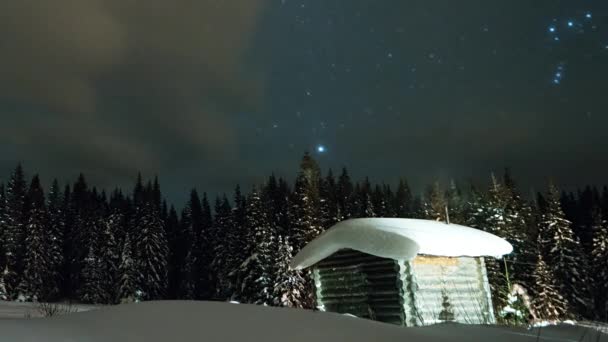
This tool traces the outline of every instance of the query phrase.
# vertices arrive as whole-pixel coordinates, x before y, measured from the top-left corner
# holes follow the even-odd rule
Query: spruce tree
[[[48,281],[53,278],[53,274],[51,252],[51,248],[48,237],[48,219],[44,194],[37,174],[32,179],[27,198],[30,202],[29,220],[27,226],[25,242],[25,265],[24,276],[19,287],[20,291],[19,295],[24,297],[27,300],[47,300],[53,289]]]
[[[131,248],[132,244],[128,233],[123,241],[118,272],[118,280],[116,292],[117,292],[117,302],[121,303],[125,303],[137,301],[139,298],[137,287],[137,271]]]
[[[461,191],[456,183],[453,179],[450,181],[450,185],[446,193],[445,197],[446,197],[445,201],[448,208],[449,220],[452,223],[460,224],[464,224],[466,220],[465,215],[465,200]]]
[[[307,297],[306,281],[303,277],[302,272],[290,269],[289,265],[293,256],[292,253],[292,248],[289,242],[289,239],[278,236],[275,248],[277,247],[274,273],[275,277],[272,297],[274,306],[302,308],[309,306],[309,300]]]
[[[273,274],[273,266],[275,262],[274,254],[275,250],[274,232],[269,219],[269,214],[259,192],[254,188],[247,201],[246,220],[246,226],[249,233],[248,241],[251,246],[247,249],[251,251],[249,257],[239,266],[237,281],[237,293],[235,297],[240,301],[257,304],[271,304],[274,279]]]
[[[591,256],[591,270],[593,275],[594,285],[595,309],[597,317],[604,321],[608,320],[608,224],[601,214],[601,208],[596,206],[593,210],[593,242]]]
[[[4,298],[5,301],[7,295],[2,276],[3,272],[6,268],[6,252],[7,254],[6,245],[6,227],[7,223],[6,218],[6,200],[4,184],[0,183],[0,283],[2,284],[2,288],[0,288],[0,299]]]
[[[50,290],[49,297],[56,298],[60,295],[62,279],[62,269],[64,262],[64,257],[63,253],[65,224],[64,203],[65,200],[60,188],[57,180],[55,179],[52,184],[48,197],[48,227],[47,242],[49,245],[50,256],[49,263],[50,279],[46,280]]]
[[[337,199],[336,199],[340,215],[336,221],[341,221],[355,216],[355,210],[352,205],[351,198],[354,190],[352,182],[346,168],[343,168],[338,180],[337,187]]]
[[[7,185],[6,192],[5,218],[6,222],[4,233],[5,237],[6,261],[6,267],[3,278],[9,297],[16,298],[17,294],[17,288],[23,279],[25,252],[25,234],[27,221],[26,218],[26,183],[21,165],[19,164],[12,174]]]
[[[79,289],[80,298],[84,303],[99,304],[105,303],[106,297],[103,284],[104,280],[104,276],[102,273],[102,267],[98,255],[100,251],[96,250],[97,246],[92,243],[89,247],[89,251],[83,263],[82,276],[81,274],[82,283]]]
[[[556,321],[564,318],[567,311],[567,304],[557,288],[554,284],[554,278],[550,268],[549,268],[542,257],[539,253],[535,269],[533,274],[533,278],[535,282],[535,295],[531,303],[532,308],[536,314],[537,317],[545,320]]]
[[[212,229],[211,224],[212,219],[210,209],[205,195],[204,200],[204,204],[198,200],[198,194],[191,198],[190,206],[191,206],[191,215],[192,230],[194,231],[192,244],[189,253],[186,258],[186,266],[190,274],[187,278],[191,283],[186,287],[190,289],[192,297],[197,300],[210,299],[214,294],[213,278],[211,274],[211,266],[214,254],[212,251],[211,238],[210,234]]]
[[[413,197],[411,191],[407,182],[405,179],[401,179],[398,186],[395,194],[395,198],[394,207],[396,212],[396,216],[402,218],[413,218]]]
[[[572,231],[571,222],[566,219],[560,203],[560,194],[555,185],[550,184],[546,199],[547,204],[540,223],[539,234],[541,251],[555,277],[558,289],[575,316],[589,317],[589,309],[593,307],[593,303],[589,287],[590,282],[585,270],[581,265],[586,265],[586,259],[579,241]]]
[[[313,158],[307,152],[303,158],[300,167],[300,171],[295,184],[291,212],[291,237],[292,235],[295,250],[298,251],[322,232],[322,227],[319,219],[320,215],[319,190],[319,169]]]
[[[498,194],[500,191],[499,185],[494,178],[489,193],[483,194],[471,186],[471,194],[467,209],[468,217],[467,221],[468,226],[482,230],[504,238],[504,228],[505,224],[504,217],[504,206]],[[493,303],[497,312],[508,304],[508,295],[510,291],[506,277],[503,260],[498,260],[494,258],[485,258],[488,279],[492,295]]]
[[[116,289],[116,284],[118,281],[118,269],[120,262],[120,257],[121,249],[119,244],[116,239],[116,232],[120,230],[122,225],[123,215],[119,209],[113,209],[112,213],[102,222],[103,226],[100,234],[98,256],[99,268],[102,275],[103,302],[110,304],[114,303],[117,296]]]
[[[215,205],[215,217],[213,225],[216,238],[215,252],[212,267],[216,276],[216,297],[220,299],[229,299],[236,290],[233,280],[230,275],[242,262],[247,256],[248,251],[245,250],[244,225],[244,202],[238,186],[235,190],[235,207],[231,208],[229,201],[225,196],[221,199],[217,197]]]
[[[447,200],[446,200],[444,191],[441,188],[439,182],[434,182],[432,186],[427,190],[426,199],[424,204],[425,218],[432,220],[446,222],[447,218],[446,213]]]
[[[180,298],[179,293],[180,288],[183,278],[182,272],[185,259],[186,240],[180,224],[176,209],[172,205],[169,210],[167,218],[164,225],[167,238],[169,251],[168,266],[168,291],[167,295],[168,299],[176,299]]]
[[[502,236],[513,246],[513,251],[508,257],[508,273],[511,278],[511,282],[515,282],[529,289],[532,289],[534,281],[531,276],[533,272],[538,252],[536,250],[538,240],[533,231],[534,222],[533,218],[532,209],[521,197],[509,170],[510,169],[506,169],[503,178],[503,184],[502,191],[498,194],[502,197],[500,202],[504,204],[504,211],[505,228]]]
[[[372,205],[374,209],[374,214],[378,217],[391,217],[392,215],[389,205],[391,199],[389,196],[387,199],[387,194],[390,194],[390,188],[388,192],[386,184],[382,186],[376,185],[372,195]]]
[[[364,182],[360,186],[358,195],[359,199],[358,203],[359,205],[359,210],[358,217],[376,217],[376,209],[374,206],[372,199],[372,189],[371,184],[367,176]]]
[[[137,287],[142,293],[143,300],[154,300],[163,299],[166,294],[167,286],[167,262],[168,252],[167,241],[158,210],[157,211],[152,203],[145,203],[142,209],[141,220],[136,230],[136,235],[134,239],[135,253],[135,263],[137,271]]]
[[[326,178],[321,180],[319,192],[320,196],[320,205],[321,225],[324,231],[337,223],[341,216],[341,215],[338,203],[337,185],[331,169],[330,169]]]

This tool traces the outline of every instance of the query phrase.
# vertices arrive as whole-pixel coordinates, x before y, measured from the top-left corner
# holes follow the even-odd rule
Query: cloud
[[[184,153],[206,161],[217,159],[228,162],[236,159],[238,154],[235,129],[229,114],[254,109],[260,102],[263,83],[252,74],[248,74],[244,64],[265,0],[172,0],[58,0],[52,1],[30,0],[4,0],[0,4],[0,116],[3,122],[1,142],[11,144],[18,154],[32,154],[43,159],[51,149],[56,156],[82,169],[106,167],[113,172],[156,168],[169,161],[190,163],[194,158],[177,158]]]

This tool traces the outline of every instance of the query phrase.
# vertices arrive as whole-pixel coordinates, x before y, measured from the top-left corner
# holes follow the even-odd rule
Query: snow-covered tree
[[[448,208],[449,220],[452,223],[460,224],[464,224],[466,220],[465,215],[465,200],[460,189],[453,179],[450,182],[450,184],[445,196],[445,201]]]
[[[122,245],[121,255],[120,256],[120,263],[118,271],[117,296],[117,302],[124,303],[137,301],[139,298],[137,287],[137,272],[131,246],[132,244],[129,235],[127,234]]]
[[[245,215],[245,200],[242,195],[239,187],[236,187],[234,197],[234,206],[232,209],[229,202],[225,196],[221,199],[216,200],[215,210],[214,229],[216,238],[214,258],[212,266],[217,278],[216,285],[216,297],[220,299],[229,299],[237,291],[235,283],[230,274],[237,269],[246,258],[249,253],[246,243],[246,228],[244,223]]]
[[[542,256],[539,253],[533,277],[535,281],[535,294],[531,304],[537,318],[546,320],[555,321],[562,319],[565,317],[567,310],[567,304],[557,287],[554,284],[554,278],[550,268],[547,265]]]
[[[6,269],[6,252],[7,254],[6,245],[6,239],[5,235],[6,229],[6,200],[4,184],[0,183],[0,284],[2,284],[2,288],[0,290],[0,299],[5,298],[7,294],[6,289],[4,285],[4,279],[2,271]]]
[[[91,245],[89,248],[89,252],[84,261],[81,279],[82,279],[82,283],[79,292],[81,300],[86,303],[101,304],[106,302],[106,296],[104,286],[104,276],[102,272],[102,267],[98,255],[99,251],[97,251],[95,245]]]
[[[566,219],[560,204],[560,194],[555,185],[550,184],[546,199],[546,204],[539,227],[539,247],[555,278],[558,289],[566,301],[573,314],[580,316],[588,316],[593,304],[589,287],[591,283],[584,267],[587,263],[580,243],[572,231],[571,222]]]
[[[48,299],[51,289],[49,289],[49,280],[53,279],[53,274],[51,254],[51,248],[48,238],[48,219],[43,191],[37,175],[33,177],[27,197],[30,202],[29,219],[27,226],[25,242],[26,247],[24,276],[19,287],[19,296],[28,300],[35,300]]]
[[[12,174],[7,185],[6,192],[5,219],[5,224],[4,235],[7,267],[4,273],[4,280],[7,292],[11,298],[16,298],[17,294],[17,286],[21,283],[24,270],[25,248],[25,233],[27,221],[25,216],[26,208],[25,198],[27,189],[22,166],[18,165]]]
[[[405,179],[400,179],[399,183],[395,194],[394,205],[397,217],[406,218],[413,218],[413,197],[409,185]]]
[[[50,279],[46,280],[48,285],[50,298],[56,298],[60,293],[62,279],[61,274],[64,261],[63,251],[64,243],[65,217],[63,209],[64,203],[64,198],[56,178],[52,184],[48,197],[48,218],[47,241],[49,245],[49,271]]]
[[[477,228],[504,238],[504,225],[505,227],[503,206],[498,195],[497,197],[499,183],[493,182],[488,194],[482,194],[474,188],[472,188],[467,210],[468,216],[467,222],[470,227]],[[485,262],[494,305],[497,312],[508,304],[509,285],[504,270],[504,261],[491,258],[485,258]]]
[[[320,203],[321,225],[324,230],[329,228],[339,221],[341,215],[337,199],[337,185],[335,179],[331,170],[329,170],[327,177],[321,180],[319,192],[320,196]]]
[[[608,224],[602,216],[601,211],[599,207],[595,207],[593,211],[593,245],[591,255],[591,268],[594,280],[594,289],[596,312],[600,319],[604,320],[608,319],[606,315],[608,311],[608,230]]]
[[[347,170],[346,168],[343,168],[338,180],[337,187],[337,197],[336,199],[340,215],[338,216],[337,221],[341,221],[355,216],[355,210],[351,201],[351,198],[353,194],[353,185]]]
[[[368,178],[366,178],[359,188],[358,196],[358,200],[357,202],[359,205],[358,217],[377,217],[376,209],[373,204],[372,195],[372,187],[370,182]]]
[[[441,188],[439,182],[434,182],[432,186],[428,189],[424,203],[424,214],[426,219],[440,221],[445,222],[447,218],[446,213],[447,200],[446,200],[444,191]]]
[[[135,251],[134,255],[136,268],[138,273],[137,278],[137,287],[143,293],[141,297],[145,300],[152,300],[161,299],[166,295],[167,285],[167,265],[168,249],[167,242],[162,222],[160,220],[159,213],[150,202],[143,205],[140,221],[135,231],[134,243]]]
[[[99,247],[98,252],[98,266],[103,277],[101,286],[103,290],[104,303],[114,303],[117,296],[116,289],[116,284],[118,280],[118,271],[120,260],[121,249],[115,237],[117,231],[121,229],[123,219],[123,215],[118,209],[114,209],[114,211],[104,220],[98,243]]]
[[[251,254],[242,264],[237,272],[238,286],[237,294],[235,298],[239,301],[258,304],[270,304],[272,301],[273,275],[274,255],[274,231],[269,219],[267,208],[258,191],[254,188],[247,201],[246,220],[246,224],[249,235],[248,240],[251,245],[250,250]]]
[[[275,275],[273,293],[272,291],[273,304],[277,306],[303,308],[307,306],[309,300],[306,294],[306,280],[302,277],[302,272],[290,269],[289,264],[292,258],[292,248],[287,237],[278,236],[276,246],[277,247],[274,273]]]
[[[320,173],[318,165],[310,155],[306,153],[301,161],[300,171],[295,183],[294,191],[291,210],[291,235],[293,240],[295,250],[298,251],[305,245],[317,236],[322,232],[321,222],[319,222],[320,212],[319,191]]]

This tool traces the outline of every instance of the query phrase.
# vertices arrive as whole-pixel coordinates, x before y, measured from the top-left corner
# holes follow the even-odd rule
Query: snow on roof
[[[400,260],[411,260],[418,254],[453,257],[462,256],[488,256],[499,257],[511,253],[512,247],[507,241],[492,234],[468,227],[436,221],[414,219],[392,218],[360,218],[342,221],[333,226],[308,244],[292,259],[291,267],[295,269],[307,268],[328,257],[341,249],[351,249],[376,256]]]

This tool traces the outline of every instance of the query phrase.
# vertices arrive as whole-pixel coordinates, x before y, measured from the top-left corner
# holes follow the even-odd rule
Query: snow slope
[[[28,317],[35,318],[44,317],[38,308],[37,304],[30,302],[26,302],[8,301],[0,300],[0,320],[5,319],[20,319]],[[98,305],[74,304],[70,308],[70,310],[76,312],[80,312],[92,310],[101,307]]]
[[[511,253],[512,247],[507,241],[492,234],[464,226],[429,220],[392,218],[360,218],[342,221],[333,226],[305,246],[293,259],[291,264],[292,268],[299,269],[311,266],[341,249],[348,248],[372,255],[399,260],[411,260],[418,254],[453,257],[464,256],[488,256],[499,257]]]
[[[162,341],[220,341],[224,342],[243,341],[337,342],[342,341],[354,342],[365,341],[419,341],[423,342],[438,341],[474,342],[479,341],[505,342],[509,341],[520,342],[537,341],[537,331],[496,327],[453,325],[445,325],[416,328],[407,328],[336,314],[301,310],[216,302],[163,301],[114,306],[92,311],[45,319],[0,320],[0,341],[43,341],[47,342],[72,341],[84,342],[113,341],[151,342]],[[585,328],[570,326],[543,328],[539,341],[598,341],[598,332]]]

